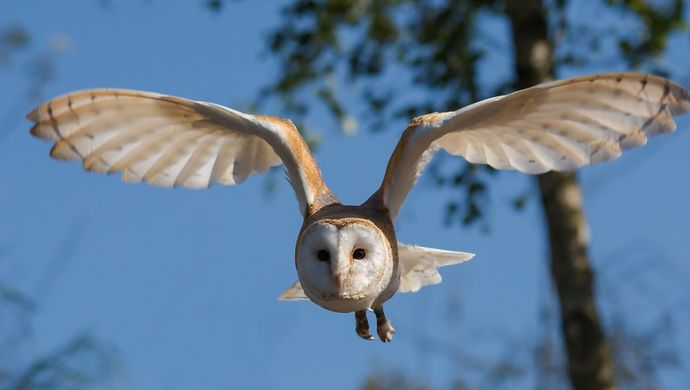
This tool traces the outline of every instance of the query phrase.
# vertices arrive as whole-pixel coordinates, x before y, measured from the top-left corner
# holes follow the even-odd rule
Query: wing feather
[[[423,286],[439,284],[443,280],[437,268],[461,263],[472,259],[475,255],[470,253],[449,251],[423,247],[421,246],[398,243],[399,262],[401,269],[401,279],[398,292],[418,292]]]
[[[175,185],[180,185],[192,189],[206,188],[210,184],[209,180],[210,170],[215,160],[219,145],[219,136],[217,131],[212,133],[208,133],[194,145],[194,148],[187,162],[176,179]]]
[[[300,301],[309,300],[304,291],[299,281],[296,281],[278,297],[278,301]]]
[[[66,160],[82,160],[84,169],[101,173],[121,172],[125,182],[144,182],[163,187],[205,188],[216,182],[229,185],[243,182],[248,176],[265,172],[271,167],[283,163],[303,213],[312,212],[335,199],[323,181],[319,169],[300,134],[291,122],[277,117],[248,115],[219,105],[153,93],[127,90],[105,89],[74,92],[44,103],[27,116],[35,123],[31,130],[32,135],[55,142],[50,154],[55,158]]]
[[[677,128],[672,116],[690,112],[690,93],[681,86],[663,78],[637,73],[610,73],[586,76],[550,82],[502,96],[481,101],[453,112],[435,113],[416,118],[406,128],[389,162],[383,182],[376,194],[395,220],[405,198],[426,166],[434,151],[440,148],[452,154],[463,156],[468,162],[488,164],[497,169],[515,169],[524,173],[537,174],[553,170],[558,171],[571,170],[585,165],[614,159],[620,156],[623,150],[644,145],[650,136],[672,132]]]

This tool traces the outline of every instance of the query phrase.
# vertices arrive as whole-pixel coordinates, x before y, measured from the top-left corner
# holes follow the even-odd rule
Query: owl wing
[[[497,169],[515,169],[524,173],[536,174],[553,170],[558,171],[571,170],[585,165],[617,158],[623,149],[645,145],[648,136],[672,132],[677,128],[671,116],[690,112],[690,93],[682,87],[664,78],[639,73],[621,73],[617,74],[598,74],[550,82],[505,95],[484,100],[453,112],[435,113],[413,119],[403,133],[389,161],[382,184],[377,194],[395,219],[404,200],[437,149],[443,149],[451,154],[463,156],[468,162],[487,164]]]
[[[469,260],[473,258],[474,254],[462,252],[456,252],[423,247],[421,246],[398,243],[399,265],[401,268],[401,279],[398,292],[416,292],[422,287],[441,283],[442,278],[437,268],[461,263]]]
[[[121,172],[124,182],[144,182],[163,187],[207,188],[214,183],[231,185],[242,182],[250,175],[266,172],[271,166],[285,164],[287,177],[296,193],[300,208],[303,214],[322,197],[331,195],[307,146],[296,128],[290,121],[278,117],[249,115],[220,105],[153,93],[128,90],[104,89],[75,92],[54,99],[43,104],[27,116],[36,123],[30,131],[34,136],[56,142],[50,153],[53,158],[65,160],[81,160],[85,170],[104,173]]]
[[[278,297],[278,301],[298,301],[309,300],[309,299],[304,292],[300,282],[296,281]]]

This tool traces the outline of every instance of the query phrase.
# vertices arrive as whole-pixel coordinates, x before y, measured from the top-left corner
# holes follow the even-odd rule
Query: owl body
[[[88,90],[67,94],[44,103],[27,116],[34,123],[31,134],[55,142],[50,155],[56,159],[81,161],[85,170],[103,173],[121,172],[124,182],[144,182],[163,187],[205,188],[215,183],[233,185],[282,163],[287,178],[296,195],[303,222],[295,245],[295,263],[299,279],[278,298],[282,300],[310,299],[323,308],[338,312],[355,312],[357,335],[371,340],[366,310],[373,309],[377,322],[377,333],[382,342],[390,341],[395,331],[383,313],[383,304],[397,292],[416,292],[422,287],[442,282],[438,268],[470,260],[473,254],[428,248],[397,242],[394,224],[404,201],[438,148],[465,158],[470,163],[487,164],[497,169],[513,169],[530,174],[569,170],[619,157],[623,150],[644,145],[649,136],[673,132],[677,128],[672,116],[690,112],[690,93],[682,86],[660,77],[637,73],[604,73],[549,82],[502,96],[487,99],[451,112],[433,113],[414,118],[406,127],[389,160],[381,185],[366,202],[358,206],[343,206],[324,182],[319,168],[297,128],[289,120],[271,116],[247,114],[216,104],[147,92],[112,89]]]

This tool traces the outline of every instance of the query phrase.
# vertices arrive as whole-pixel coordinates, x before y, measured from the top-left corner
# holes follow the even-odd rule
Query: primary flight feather
[[[90,90],[68,94],[44,103],[27,116],[34,123],[31,134],[55,142],[50,155],[63,160],[81,160],[85,170],[104,173],[121,172],[124,182],[144,182],[163,187],[207,188],[214,183],[232,185],[283,163],[304,219],[296,244],[295,262],[299,279],[278,299],[285,300],[309,299],[328,310],[355,313],[357,335],[372,340],[365,312],[372,308],[377,318],[377,333],[382,342],[390,341],[395,331],[385,316],[382,305],[397,292],[414,292],[425,286],[442,282],[437,268],[469,260],[474,255],[398,243],[393,224],[406,197],[438,148],[474,163],[488,164],[497,169],[515,169],[529,174],[568,170],[618,157],[624,149],[645,145],[648,136],[675,131],[673,117],[690,111],[690,92],[669,80],[640,73],[610,73],[554,81],[479,102],[452,112],[434,113],[415,118],[406,127],[390,159],[380,188],[361,206],[342,205],[324,182],[319,169],[297,128],[288,120],[272,116],[250,115],[215,104],[154,93],[112,89]]]

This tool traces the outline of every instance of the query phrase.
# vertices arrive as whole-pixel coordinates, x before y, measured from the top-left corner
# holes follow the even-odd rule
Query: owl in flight
[[[34,123],[31,134],[54,142],[50,155],[61,160],[81,160],[85,170],[104,173],[121,172],[124,182],[144,182],[163,187],[207,188],[214,183],[232,185],[244,181],[249,175],[263,173],[273,166],[283,164],[304,218],[296,243],[295,263],[299,280],[279,297],[284,300],[309,299],[327,310],[355,313],[356,333],[363,338],[372,339],[365,311],[374,309],[379,339],[390,342],[395,331],[384,315],[383,304],[397,292],[416,292],[423,286],[441,283],[438,267],[464,262],[474,255],[398,243],[393,224],[406,197],[438,148],[463,157],[469,162],[487,164],[497,169],[512,169],[531,174],[575,169],[581,166],[617,158],[624,149],[645,145],[648,136],[672,132],[676,127],[672,117],[690,111],[690,92],[665,78],[635,73],[592,75],[545,83],[503,96],[487,99],[452,112],[432,113],[413,119],[406,127],[388,163],[381,185],[362,205],[343,205],[324,183],[320,170],[296,127],[288,120],[273,116],[249,115],[220,105],[153,93],[112,89],[89,90],[67,94],[44,103],[27,116]]]

